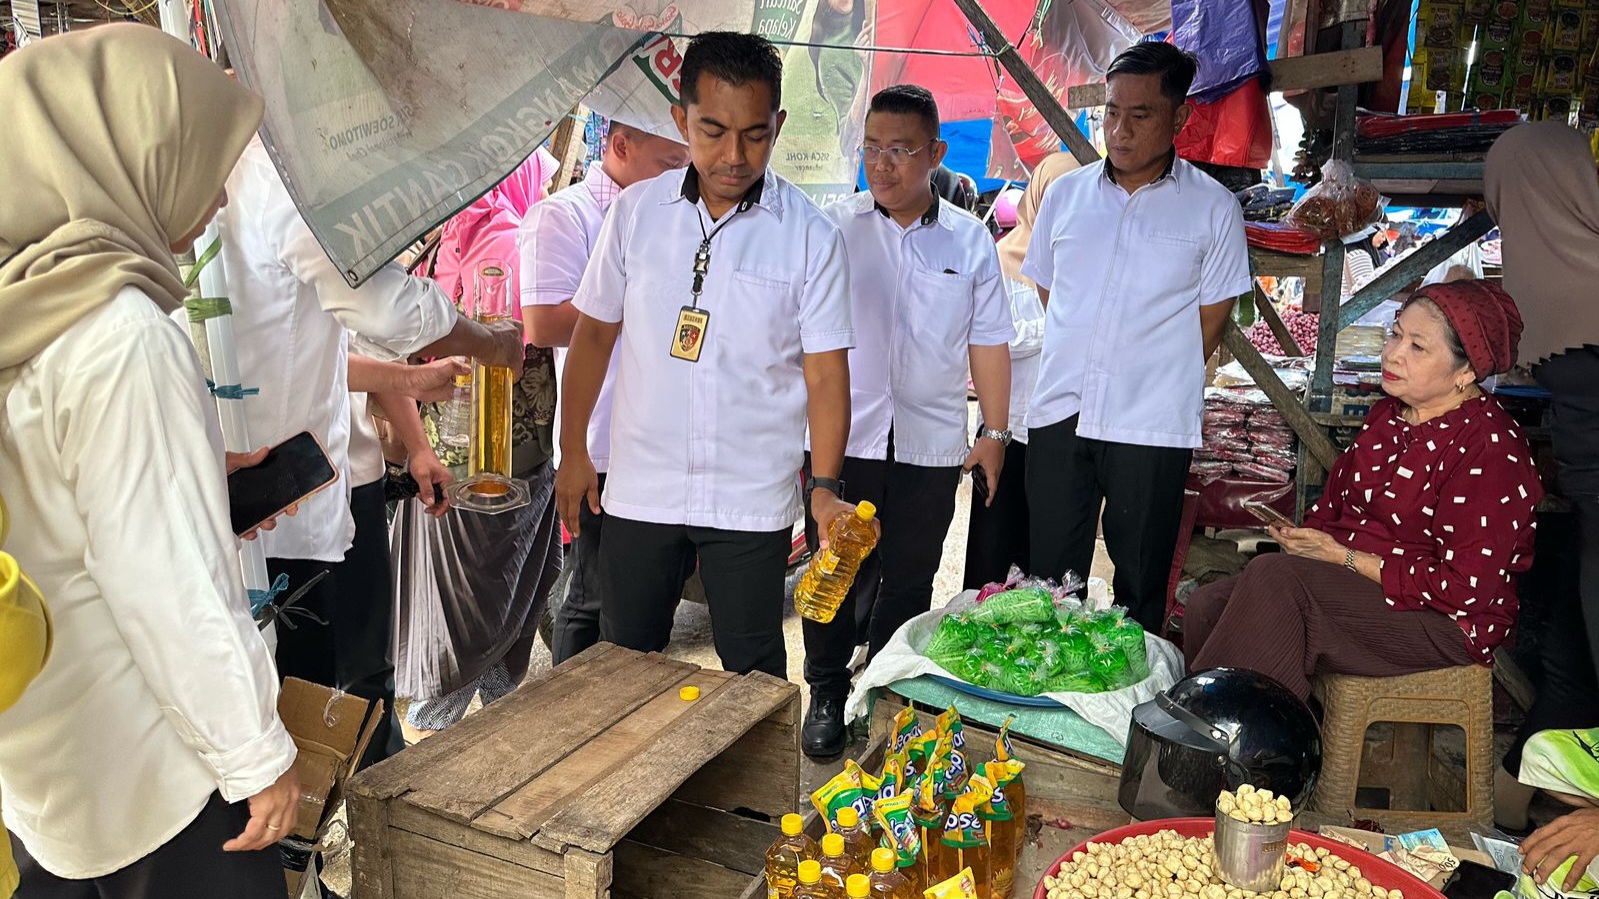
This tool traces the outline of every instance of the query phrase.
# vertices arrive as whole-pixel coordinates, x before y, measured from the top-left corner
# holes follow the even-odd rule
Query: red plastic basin
[[[1444,899],[1443,894],[1403,869],[1360,848],[1311,833],[1295,829],[1290,831],[1290,841],[1309,845],[1313,848],[1325,848],[1359,868],[1362,875],[1374,885],[1389,889],[1401,889],[1407,899]],[[1205,837],[1214,833],[1214,818],[1195,818],[1166,819],[1132,824],[1107,831],[1094,837],[1088,843],[1118,843],[1137,836],[1154,834],[1164,830],[1172,830],[1184,837]],[[1086,851],[1086,842],[1068,851],[1050,867],[1045,876],[1055,876],[1064,862],[1077,852]],[[1042,877],[1034,890],[1034,899],[1047,899],[1047,891]]]

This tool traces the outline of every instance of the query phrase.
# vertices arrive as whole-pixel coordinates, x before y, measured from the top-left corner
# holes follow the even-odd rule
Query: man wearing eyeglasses
[[[993,494],[1003,467],[1010,389],[1009,343],[1015,332],[991,233],[976,217],[935,195],[931,175],[945,156],[936,101],[928,90],[912,84],[885,88],[872,99],[865,125],[864,161],[869,189],[827,208],[843,233],[850,269],[851,299],[857,342],[849,357],[852,419],[842,472],[844,498],[852,504],[867,500],[877,505],[884,530],[877,550],[866,559],[835,619],[827,625],[805,620],[806,677],[813,694],[802,732],[806,754],[822,758],[839,753],[845,743],[842,710],[850,685],[849,663],[857,643],[876,653],[906,621],[928,610],[962,470],[972,471],[980,502]],[[975,384],[986,428],[971,448],[967,441],[967,370]],[[807,517],[807,539],[814,551],[818,543],[815,521]]]

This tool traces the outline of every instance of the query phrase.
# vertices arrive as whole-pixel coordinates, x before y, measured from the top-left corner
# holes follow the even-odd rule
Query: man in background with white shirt
[[[615,198],[624,188],[687,165],[689,153],[683,144],[612,121],[600,160],[590,165],[583,182],[555,193],[532,207],[519,228],[523,322],[529,344],[556,348],[556,368],[561,371],[579,313],[572,301],[595,248],[602,223]],[[555,617],[551,654],[557,665],[595,644],[599,640],[600,607],[598,549],[605,516],[581,509],[582,536],[573,540],[569,588]],[[610,416],[616,359],[612,357],[588,428],[588,446],[602,498],[610,452]]]
[[[563,522],[582,539],[580,507],[600,513],[599,484],[585,438],[613,351],[618,357],[601,554],[603,638],[629,648],[655,652],[667,646],[686,563],[698,556],[719,657],[727,671],[788,674],[783,632],[784,580],[793,524],[802,514],[799,486],[807,421],[812,442],[812,509],[821,523],[853,509],[838,496],[838,478],[849,427],[849,347],[853,345],[845,251],[838,230],[798,188],[766,168],[785,116],[780,107],[782,59],[770,42],[752,35],[710,31],[693,38],[682,61],[682,102],[672,111],[693,157],[691,167],[631,187],[618,197],[600,232],[597,248],[573,303],[580,313],[564,370],[562,456],[556,494]]]
[[[869,188],[826,209],[843,234],[850,266],[851,311],[858,342],[850,354],[851,426],[842,472],[845,500],[874,503],[884,527],[884,538],[864,562],[832,623],[803,622],[811,700],[803,731],[803,750],[816,758],[837,755],[846,743],[842,710],[851,684],[850,660],[856,644],[865,641],[874,655],[905,622],[929,609],[962,469],[972,472],[979,503],[997,489],[1009,440],[1010,342],[1015,331],[991,233],[979,219],[934,193],[931,176],[945,154],[936,100],[926,88],[896,84],[873,96],[865,122],[864,162]],[[986,426],[971,448],[967,442],[967,375],[969,370]],[[807,542],[814,553],[821,535],[808,519]]]
[[[492,330],[463,317],[434,283],[408,276],[397,264],[384,267],[359,288],[350,288],[302,218],[259,138],[250,143],[227,184],[231,202],[219,219],[225,238],[223,250],[243,384],[260,392],[244,401],[249,433],[253,444],[271,446],[307,430],[322,442],[341,480],[300,504],[298,514],[262,537],[272,578],[287,574],[290,593],[328,572],[296,605],[322,620],[290,614],[278,630],[277,661],[280,673],[343,689],[363,698],[384,700],[386,711],[363,762],[370,763],[390,756],[404,745],[393,710],[392,599],[384,489],[381,474],[371,483],[353,483],[350,458],[352,417],[348,365],[348,328],[397,359],[416,354],[473,356],[520,371],[523,356],[521,331],[512,324]]]
[[[1191,113],[1185,99],[1197,67],[1192,57],[1170,44],[1146,41],[1120,54],[1108,70],[1105,121],[1107,159],[1061,176],[1046,192],[1022,273],[1037,283],[1047,309],[1040,372],[1027,420],[1030,440],[1027,480],[1033,574],[1060,578],[1067,570],[1089,576],[1102,503],[1105,544],[1115,568],[1114,596],[1147,631],[1160,632],[1191,452],[1200,445],[1205,363],[1219,343],[1235,298],[1252,291],[1241,210],[1234,197],[1213,179],[1177,157],[1172,143]]]

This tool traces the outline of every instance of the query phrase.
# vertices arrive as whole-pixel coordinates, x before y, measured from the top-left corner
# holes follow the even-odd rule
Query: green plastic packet
[[[962,652],[973,644],[976,636],[976,626],[963,620],[957,615],[943,617],[922,653],[930,658],[948,657]]]
[[[882,834],[881,845],[895,852],[896,867],[906,867],[916,864],[922,853],[921,830],[912,814],[913,796],[909,791],[889,798],[879,799],[874,808],[874,818]]]
[[[1030,587],[1001,592],[989,597],[982,603],[975,606],[966,613],[972,621],[989,623],[998,625],[1028,622],[1047,622],[1055,619],[1056,610],[1052,594],[1042,587]]]

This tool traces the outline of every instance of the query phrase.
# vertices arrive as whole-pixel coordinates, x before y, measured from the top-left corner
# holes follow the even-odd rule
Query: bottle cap
[[[874,519],[877,510],[874,504],[868,501],[862,501],[856,505],[856,515],[861,519],[865,521],[870,521]]]
[[[857,827],[860,822],[858,811],[854,807],[846,806],[838,810],[837,815],[837,822],[839,827],[849,829]]]
[[[821,845],[824,856],[840,856],[844,854],[845,850],[845,843],[842,835],[837,833],[829,833],[822,838]]]
[[[803,830],[803,818],[798,814],[790,814],[782,815],[781,822],[781,829],[783,834],[787,836],[795,836],[800,834]]]
[[[697,700],[701,694],[699,686],[688,685],[681,688],[679,692],[680,699],[686,702],[692,702]]]
[[[872,869],[880,873],[887,873],[895,870],[897,863],[896,853],[892,849],[881,847],[873,850],[871,856]]]
[[[846,891],[848,899],[867,899],[870,895],[870,881],[866,875],[856,874],[849,877],[846,884]]]
[[[806,860],[799,863],[798,868],[798,879],[800,883],[805,884],[815,883],[819,881],[821,876],[821,867],[819,862],[815,860]]]

